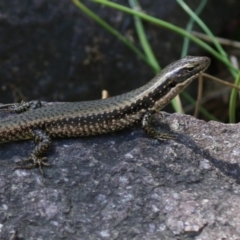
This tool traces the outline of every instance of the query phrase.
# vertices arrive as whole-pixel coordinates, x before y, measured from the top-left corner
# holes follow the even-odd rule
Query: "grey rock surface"
[[[26,170],[12,170],[15,162],[28,155],[34,144],[30,141],[0,144],[0,239],[177,239],[213,240],[218,239],[240,239],[240,210],[239,206],[240,198],[240,161],[239,156],[240,128],[239,124],[224,124],[212,121],[207,123],[187,115],[163,113],[161,128],[172,131],[176,134],[176,139],[163,142],[151,139],[138,127],[115,133],[94,137],[70,139],[57,139],[53,141],[53,145],[48,154],[48,161],[53,166],[45,169],[43,177],[38,169]],[[156,123],[160,119],[156,115]]]

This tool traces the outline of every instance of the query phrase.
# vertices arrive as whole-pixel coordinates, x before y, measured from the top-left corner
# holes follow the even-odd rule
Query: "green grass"
[[[152,49],[150,44],[147,39],[144,27],[142,23],[143,20],[154,24],[158,26],[169,30],[185,38],[182,53],[182,57],[188,53],[189,40],[198,45],[211,55],[219,60],[227,67],[234,79],[236,79],[235,84],[238,85],[240,81],[240,71],[233,66],[224,50],[210,30],[202,20],[197,16],[203,9],[206,4],[206,0],[202,0],[194,13],[183,0],[176,0],[182,8],[190,17],[189,22],[185,30],[170,23],[141,12],[141,7],[138,0],[128,0],[130,8],[107,0],[90,0],[97,4],[101,4],[107,7],[113,8],[117,11],[121,11],[132,15],[134,19],[136,31],[138,35],[142,50],[139,49],[131,42],[115,29],[89,9],[79,0],[72,0],[75,5],[82,11],[125,44],[141,59],[148,65],[150,66],[154,73],[158,73],[161,69]],[[190,33],[192,27],[195,22],[212,41],[213,47]],[[237,98],[237,93],[235,89],[233,89],[231,95],[229,103],[229,116],[230,122],[235,122],[235,110]],[[173,108],[178,112],[183,112],[181,103],[177,98],[172,101]],[[215,120],[216,118],[209,113],[204,108],[200,108],[201,112],[208,117]],[[184,95],[193,105],[195,102],[185,91]]]

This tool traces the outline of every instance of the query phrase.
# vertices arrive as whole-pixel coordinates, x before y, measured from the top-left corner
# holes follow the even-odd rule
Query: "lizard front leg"
[[[158,112],[152,110],[145,113],[142,119],[142,127],[146,134],[151,137],[160,140],[175,139],[176,136],[174,134],[161,132],[162,131],[157,131],[152,125],[152,119],[154,114],[157,113],[161,114],[162,113]]]
[[[32,131],[33,133],[33,139],[36,144],[35,148],[33,150],[28,158],[20,161],[21,162],[18,162],[16,167],[14,168],[19,169],[19,168],[24,169],[28,169],[36,167],[38,167],[41,172],[43,173],[42,168],[42,166],[50,166],[50,164],[46,163],[47,158],[42,156],[42,155],[46,153],[46,152],[49,148],[51,144],[51,139],[46,133],[46,132],[40,129],[36,129]],[[29,164],[25,164],[29,162],[31,163]]]

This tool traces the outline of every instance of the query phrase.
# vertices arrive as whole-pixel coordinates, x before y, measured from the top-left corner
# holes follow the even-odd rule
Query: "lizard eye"
[[[185,70],[188,72],[192,72],[194,69],[194,67],[190,67]]]
[[[172,80],[169,84],[170,89],[171,88],[175,87],[176,83],[173,81]]]

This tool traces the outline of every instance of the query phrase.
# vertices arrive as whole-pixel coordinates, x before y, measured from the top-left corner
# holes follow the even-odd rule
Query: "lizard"
[[[141,87],[127,93],[105,99],[79,102],[68,102],[45,106],[39,101],[32,101],[13,104],[6,104],[1,106],[0,109],[12,111],[18,114],[6,119],[0,119],[0,143],[22,140],[32,139],[36,143],[35,147],[27,158],[21,161],[17,168],[29,168],[38,167],[42,172],[42,166],[49,166],[44,155],[50,146],[53,138],[62,137],[77,137],[88,136],[113,132],[141,123],[143,129],[150,137],[162,140],[174,138],[173,135],[155,130],[151,123],[153,114],[157,113],[185,88],[200,74],[207,69],[210,63],[210,59],[206,57],[187,56],[172,63],[166,67],[150,81]]]

